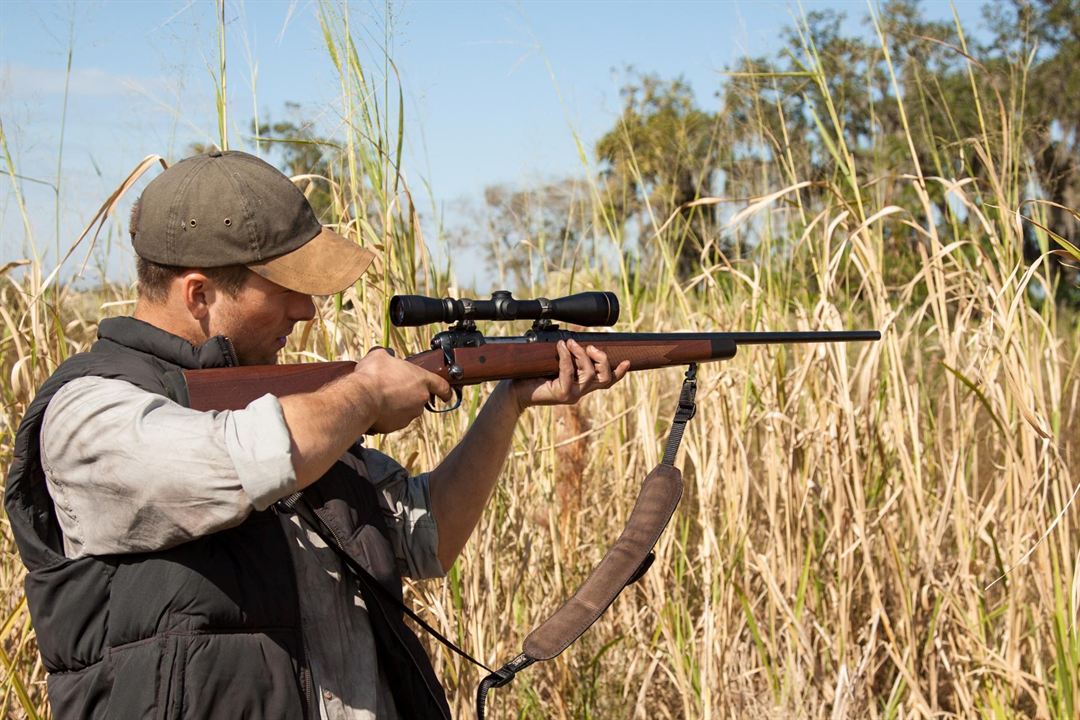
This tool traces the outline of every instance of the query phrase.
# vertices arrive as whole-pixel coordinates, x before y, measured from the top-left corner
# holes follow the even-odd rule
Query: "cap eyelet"
[[[194,228],[197,224],[197,220],[193,218],[189,221],[189,223],[190,227]]]
[[[232,223],[230,218],[225,218],[224,221],[224,225],[227,226],[231,226]]]

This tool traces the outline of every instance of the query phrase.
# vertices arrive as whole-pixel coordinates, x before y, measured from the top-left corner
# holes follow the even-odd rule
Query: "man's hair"
[[[137,290],[139,297],[154,303],[163,302],[167,297],[170,284],[177,277],[190,268],[160,264],[136,255]],[[246,282],[251,271],[245,265],[232,265],[223,267],[205,268],[196,268],[202,273],[212,280],[216,286],[232,297],[236,297]],[[132,207],[130,223],[130,234],[134,239],[140,210],[141,197]]]
[[[172,280],[191,268],[159,264],[138,256],[136,260],[137,282],[138,296],[153,303],[160,303],[166,300]],[[214,282],[215,286],[231,296],[236,297],[245,284],[251,272],[245,265],[233,265],[221,267],[196,269]]]

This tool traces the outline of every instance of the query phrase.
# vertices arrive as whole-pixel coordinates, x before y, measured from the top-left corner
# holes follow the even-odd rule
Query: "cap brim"
[[[316,237],[295,250],[259,263],[249,264],[249,269],[264,278],[296,292],[312,295],[329,295],[341,292],[352,286],[369,267],[375,256],[370,250],[363,248],[324,226]]]

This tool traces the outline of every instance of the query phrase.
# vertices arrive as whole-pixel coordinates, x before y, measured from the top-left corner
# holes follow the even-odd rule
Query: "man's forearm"
[[[358,361],[353,372],[314,392],[281,398],[281,405],[291,437],[293,462],[299,489],[303,489],[323,475],[357,438],[367,431],[390,432],[404,427],[422,412],[423,406],[432,394],[446,399],[450,397],[450,388],[445,380],[406,361],[398,359],[380,348],[372,351]]]
[[[444,570],[448,570],[462,549],[476,526],[505,463],[521,408],[509,382],[504,381],[497,386],[464,438],[430,474],[430,490],[432,510],[438,525],[439,540],[438,555]]]
[[[371,394],[353,373],[315,392],[283,397],[280,401],[291,438],[291,453],[297,481],[297,490],[301,490],[320,478],[377,419],[377,405]]]

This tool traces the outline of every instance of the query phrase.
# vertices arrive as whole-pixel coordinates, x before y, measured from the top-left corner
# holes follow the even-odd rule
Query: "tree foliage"
[[[862,32],[846,32],[843,13],[817,10],[782,32],[785,47],[774,57],[742,57],[719,83],[715,112],[700,106],[686,82],[636,74],[622,91],[624,107],[614,126],[595,144],[608,206],[623,232],[636,232],[644,253],[653,230],[690,201],[712,195],[733,199],[750,197],[809,180],[810,186],[800,195],[811,204],[824,202],[846,183],[874,189],[881,203],[922,212],[914,184],[890,181],[901,174],[975,179],[979,183],[1007,181],[1003,192],[1022,209],[1027,198],[1038,197],[1067,208],[1080,206],[1080,43],[1080,0],[1016,0],[985,5],[986,25],[976,37],[952,23],[926,20],[918,0],[891,0],[879,7],[875,25],[868,17]],[[678,271],[685,277],[696,271],[703,246],[733,252],[733,238],[724,237],[712,206],[678,213],[684,225],[672,227],[680,248]],[[1076,244],[1080,239],[1080,225],[1071,211],[1046,205],[1039,208],[1049,230]],[[942,184],[925,184],[935,217],[945,221],[960,211],[948,201]],[[1069,280],[1060,287],[1067,296],[1075,293],[1076,275],[1069,265],[1056,264]],[[1030,232],[1029,257],[1045,251]],[[899,244],[918,241],[901,233],[892,239]]]
[[[537,281],[548,267],[561,268],[578,266],[589,252],[592,222],[590,197],[586,184],[581,180],[565,179],[533,187],[519,188],[503,184],[486,187],[484,194],[484,225],[490,237],[487,260],[505,276],[511,278],[518,288],[525,288]]]
[[[660,224],[676,211],[689,241],[679,259],[680,272],[690,272],[695,262],[695,250],[700,250],[715,226],[716,214],[711,206],[684,208],[687,204],[709,194],[722,160],[721,118],[698,107],[690,87],[681,78],[666,82],[654,74],[636,75],[622,90],[623,109],[615,127],[597,141],[596,147],[607,204],[621,223],[640,217],[642,234]]]

